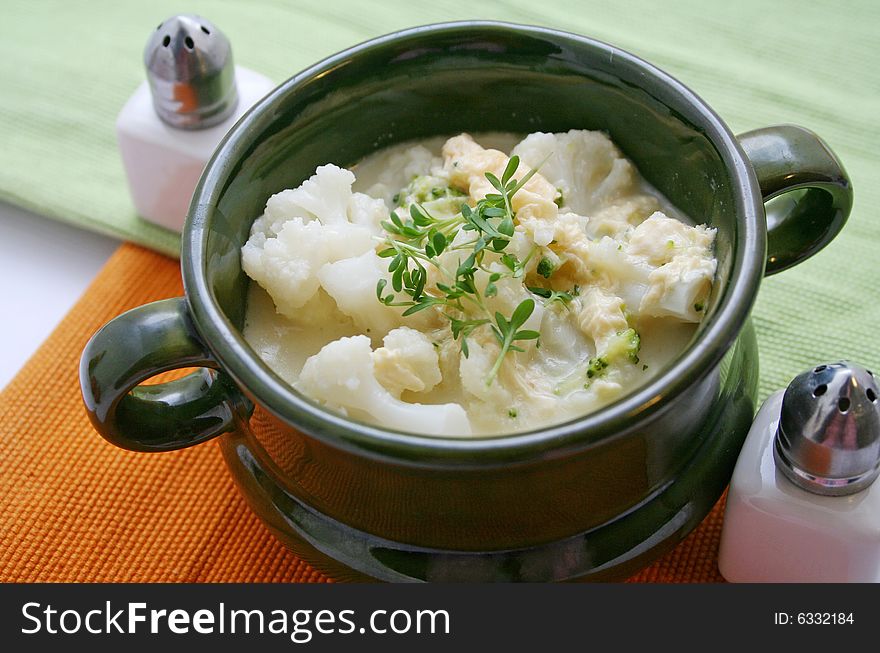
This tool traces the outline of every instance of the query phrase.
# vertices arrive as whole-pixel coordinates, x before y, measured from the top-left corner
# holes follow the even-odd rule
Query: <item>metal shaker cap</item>
[[[173,127],[185,129],[198,129],[210,127],[223,121],[233,113],[238,102],[235,73],[230,42],[224,34],[212,23],[196,15],[182,14],[170,18],[159,24],[147,42],[144,53],[144,61],[155,110],[162,120]]]
[[[855,493],[871,485],[880,472],[880,390],[873,374],[861,366],[846,361],[820,365],[796,377],[787,388],[783,397],[779,426],[775,437],[774,456],[777,468],[790,480],[801,488],[820,495],[839,496]]]

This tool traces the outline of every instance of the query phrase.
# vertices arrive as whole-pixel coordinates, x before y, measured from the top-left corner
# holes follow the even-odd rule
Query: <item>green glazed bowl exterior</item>
[[[278,537],[313,565],[339,578],[397,580],[550,580],[623,578],[669,549],[697,525],[724,491],[756,406],[757,346],[748,317],[765,269],[767,241],[764,199],[795,186],[783,184],[769,192],[754,170],[772,169],[774,179],[791,179],[777,164],[783,147],[822,158],[827,149],[816,136],[797,128],[776,128],[741,144],[710,108],[677,80],[622,50],[582,37],[548,29],[471,21],[416,28],[370,41],[327,59],[282,84],[242,118],[222,142],[196,189],[185,230],[181,257],[187,305],[165,312],[168,323],[182,323],[204,347],[192,347],[194,360],[210,360],[230,386],[262,409],[249,419],[242,410],[226,411],[207,437],[219,430],[225,457],[245,497]],[[269,195],[297,185],[325,162],[347,167],[386,145],[433,136],[494,131],[521,133],[583,129],[605,130],[653,185],[696,221],[716,226],[718,270],[706,317],[687,350],[652,381],[607,408],[574,421],[523,434],[465,439],[425,437],[355,422],[328,411],[291,389],[259,359],[242,337],[248,281],[240,267],[240,249]],[[779,269],[795,263],[830,240],[845,220],[852,191],[821,204],[849,182],[829,151],[832,180],[811,206],[832,216],[807,244],[798,241],[790,220],[778,253]],[[86,399],[93,421],[109,440],[137,449],[105,424],[105,409]],[[82,370],[94,387],[97,367],[86,352]],[[802,186],[821,186],[811,171]],[[199,405],[201,420],[214,414]]]
[[[633,569],[662,542],[643,543],[646,538],[677,541],[706,514],[725,486],[755,406],[757,354],[750,331],[738,342],[765,267],[763,201],[753,172],[734,137],[713,112],[681,84],[622,51],[581,38],[533,28],[476,24],[428,27],[380,39],[334,57],[284,83],[237,125],[209,164],[193,200],[182,257],[186,291],[195,323],[225,371],[274,418],[275,428],[261,442],[245,429],[223,442],[226,457],[254,507],[286,541],[318,567],[327,569],[327,556],[364,575],[386,579],[563,579],[587,575],[613,577]],[[645,176],[690,215],[718,227],[719,278],[705,325],[695,343],[662,377],[608,409],[571,423],[522,435],[471,440],[427,438],[349,422],[296,394],[255,356],[241,337],[246,281],[239,268],[239,249],[270,194],[299,183],[325,162],[348,166],[380,147],[407,140],[466,131],[560,131],[574,128],[603,129],[632,158]],[[719,369],[728,353],[726,375]]]

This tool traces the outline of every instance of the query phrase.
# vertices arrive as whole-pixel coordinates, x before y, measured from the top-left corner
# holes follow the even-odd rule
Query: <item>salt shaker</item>
[[[880,393],[875,375],[861,366],[845,362],[822,364],[796,377],[786,390],[771,394],[758,413],[738,459],[729,489],[719,554],[719,571],[731,582],[880,582],[880,482],[875,482],[880,472]]]
[[[271,80],[253,71],[234,65],[230,43],[224,34],[210,21],[195,15],[181,14],[159,23],[146,44],[144,55],[147,77],[123,107],[116,121],[117,137],[132,199],[138,214],[145,219],[175,231],[181,231],[194,189],[204,167],[221,139],[242,114],[274,86]]]

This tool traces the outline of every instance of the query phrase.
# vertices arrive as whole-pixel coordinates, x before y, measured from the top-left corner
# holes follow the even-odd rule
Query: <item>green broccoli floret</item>
[[[626,329],[613,337],[601,355],[592,357],[587,364],[587,379],[583,386],[585,391],[591,383],[597,379],[606,375],[611,367],[621,361],[626,360],[634,365],[639,362],[639,349],[641,345],[641,339],[636,329]],[[556,387],[555,394],[562,394],[569,387],[564,383]],[[647,364],[641,370],[647,369]]]
[[[611,341],[604,354],[611,362],[623,358],[634,364],[639,362],[638,354],[640,349],[640,335],[632,327],[617,334]]]
[[[550,278],[558,267],[549,257],[542,257],[537,266],[536,270],[538,274],[545,278]]]
[[[432,199],[436,199],[442,195],[442,192],[438,185],[439,179],[429,175],[416,176],[403,192],[403,195],[412,200],[419,203],[423,203]]]
[[[588,380],[584,387],[588,387],[591,381],[605,375],[610,365],[620,360],[625,360],[633,364],[639,363],[640,337],[633,327],[618,333],[609,343],[602,355],[591,358],[588,364],[586,375]]]
[[[606,371],[609,365],[608,360],[603,356],[598,356],[590,359],[587,370],[587,379],[593,379],[602,376]]]
[[[422,205],[433,214],[447,215],[453,215],[459,211],[462,203],[467,194],[455,188],[450,187],[446,179],[430,175],[414,176],[409,184],[398,192],[393,198],[394,203],[399,206],[407,207],[414,203]]]
[[[442,178],[429,175],[421,175],[414,178],[406,188],[402,189],[400,195],[411,201],[423,203],[439,199],[463,197],[467,194],[459,190],[448,186],[446,181]]]

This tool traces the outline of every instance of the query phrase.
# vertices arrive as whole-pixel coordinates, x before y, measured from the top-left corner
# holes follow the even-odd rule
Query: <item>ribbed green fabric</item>
[[[766,281],[753,314],[761,341],[762,395],[785,384],[795,374],[816,361],[848,357],[880,368],[873,328],[880,317],[876,274],[871,266],[880,240],[880,217],[871,208],[879,204],[877,153],[880,149],[880,48],[877,43],[880,5],[867,0],[846,3],[749,0],[719,4],[696,0],[662,3],[647,0],[554,2],[445,0],[441,2],[336,0],[322,3],[279,0],[229,1],[22,1],[3,0],[0,21],[0,198],[66,221],[177,254],[177,236],[137,219],[130,202],[114,135],[114,117],[143,77],[141,52],[153,26],[180,10],[202,14],[220,26],[232,40],[236,61],[280,81],[325,56],[370,37],[409,26],[454,19],[498,19],[557,27],[605,40],[644,57],[680,79],[708,101],[736,132],[780,122],[799,123],[820,133],[845,162],[856,190],[855,210],[844,233],[822,253],[802,265]]]

